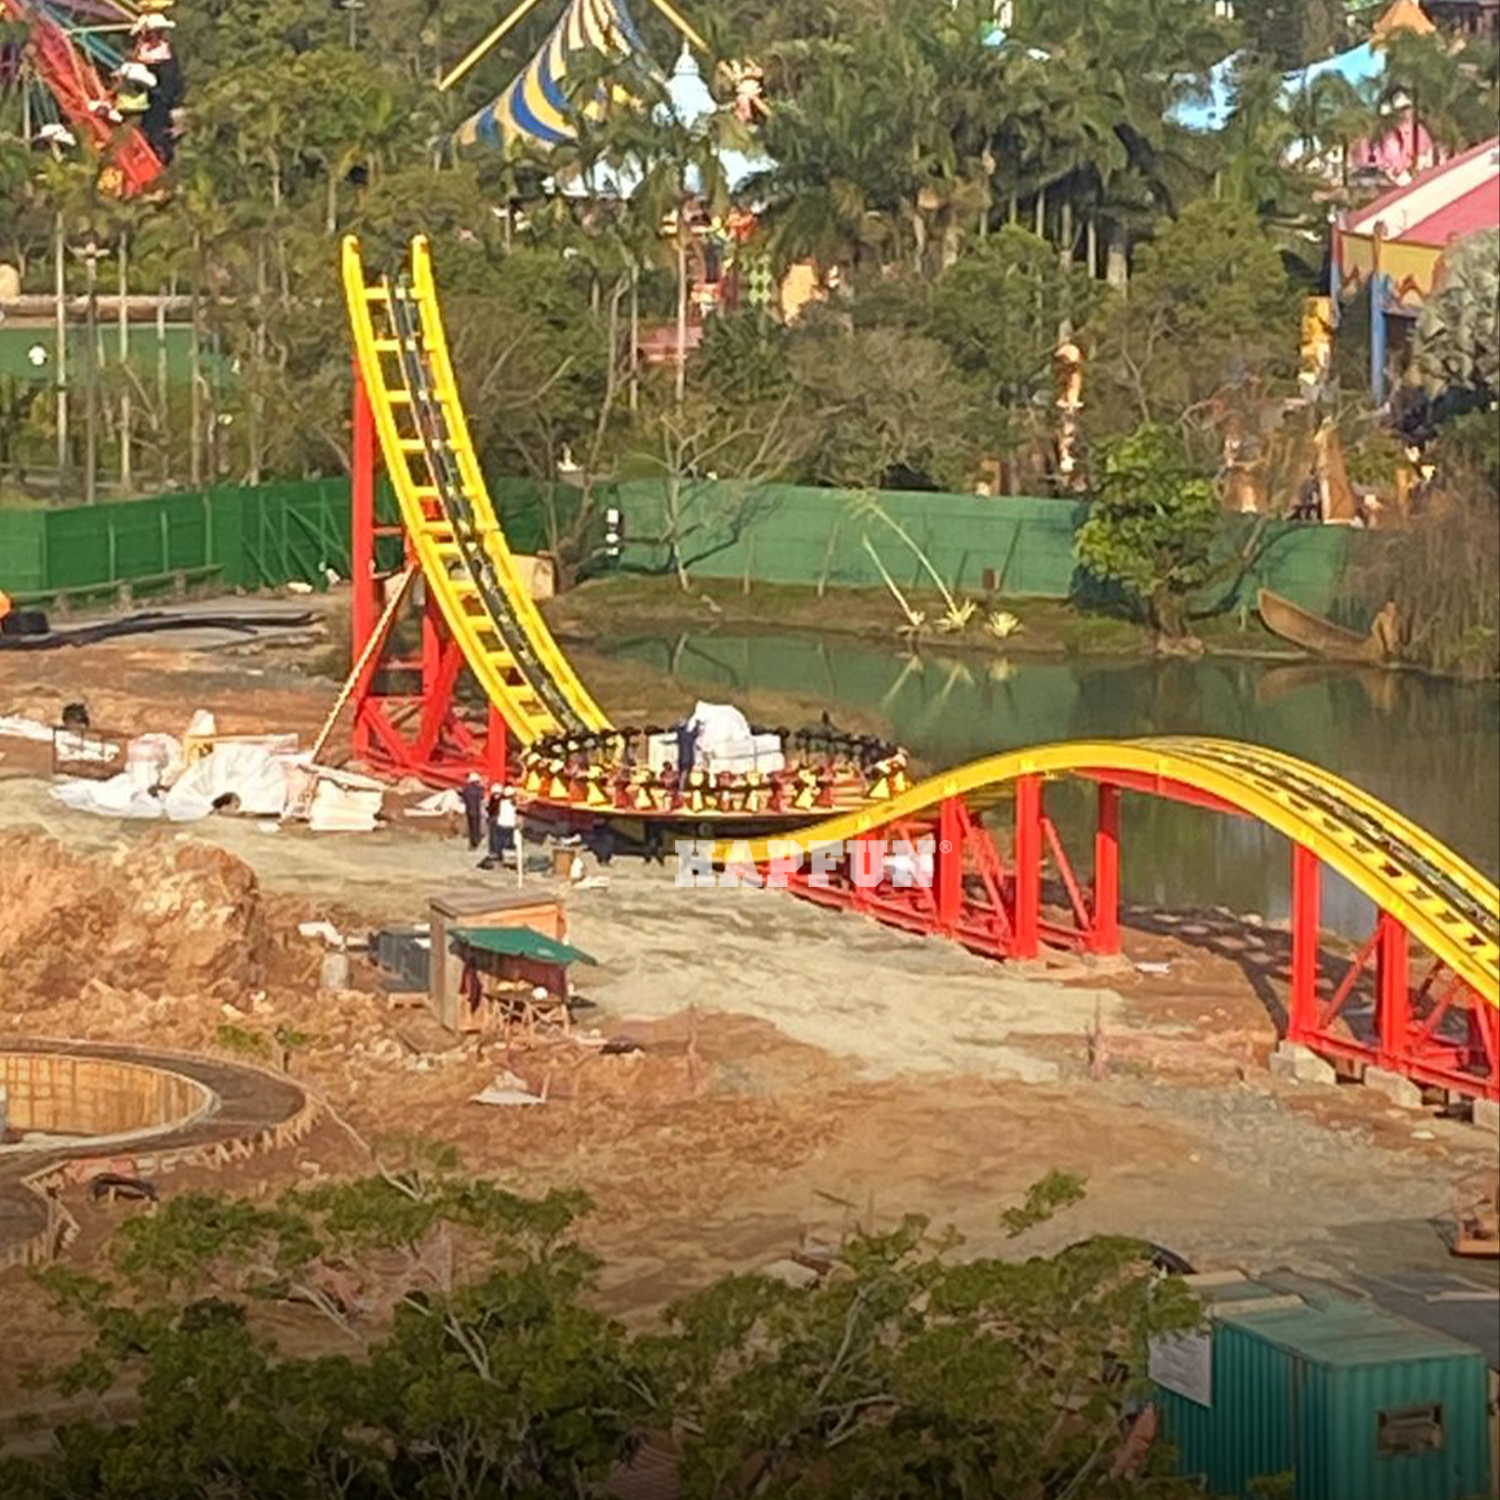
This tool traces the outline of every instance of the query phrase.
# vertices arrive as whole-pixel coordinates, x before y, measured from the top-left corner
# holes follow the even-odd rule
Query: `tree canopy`
[[[1103,476],[1103,454],[1143,423],[1175,430],[1198,470],[1216,467],[1225,421],[1297,394],[1298,296],[1323,289],[1327,213],[1371,190],[1348,173],[1346,147],[1380,134],[1407,108],[1445,148],[1492,130],[1500,84],[1495,46],[1448,36],[1391,38],[1385,80],[1361,90],[1329,75],[1289,93],[1282,74],[1364,37],[1371,18],[1334,1],[1241,0],[1233,16],[1204,0],[1014,0],[1001,32],[992,0],[735,0],[691,15],[709,39],[699,64],[721,107],[696,122],[673,117],[665,76],[644,59],[577,69],[568,86],[582,104],[610,83],[631,101],[580,119],[578,140],[550,149],[455,148],[453,129],[511,80],[557,21],[557,5],[540,4],[449,92],[436,80],[495,20],[489,0],[406,0],[346,9],[318,0],[214,0],[182,10],[174,37],[190,82],[185,128],[160,201],[102,199],[92,165],[21,147],[15,96],[0,96],[1,258],[18,265],[28,291],[51,290],[58,243],[70,291],[109,290],[118,273],[133,290],[175,292],[192,305],[194,379],[167,384],[115,357],[106,338],[74,339],[71,439],[61,439],[52,387],[6,395],[0,479],[39,495],[73,492],[82,459],[156,485],[336,473],[349,462],[349,374],[337,269],[337,235],[357,232],[372,266],[389,265],[416,231],[432,237],[474,438],[488,472],[583,484],[583,501],[548,527],[565,577],[590,561],[602,491],[621,477],[754,467],[758,481],[971,488],[987,473],[1013,492],[1084,491]],[[757,225],[748,246],[716,241],[740,272],[743,305],[708,320],[689,359],[690,200],[707,219],[752,205]],[[1077,467],[1060,465],[1055,354],[1065,335],[1083,356]],[[1179,113],[1229,63],[1234,94],[1224,129],[1189,129]],[[753,127],[736,118],[727,68],[752,59],[764,70],[766,113]],[[650,57],[667,66],[681,40],[653,5],[636,6]],[[799,261],[815,285],[811,308],[782,318],[775,288]],[[562,192],[607,170],[636,184],[627,194]],[[759,165],[731,194],[725,152]],[[49,489],[40,474],[57,451],[71,468]],[[756,429],[774,415],[775,442]]]
[[[656,1324],[633,1333],[597,1310],[597,1262],[576,1243],[573,1222],[589,1205],[575,1193],[527,1200],[464,1174],[450,1154],[422,1149],[374,1177],[290,1191],[269,1205],[188,1192],[121,1228],[98,1275],[54,1267],[40,1279],[88,1335],[82,1354],[40,1384],[113,1402],[114,1421],[79,1417],[57,1426],[49,1454],[0,1460],[0,1489],[17,1500],[370,1500],[425,1496],[480,1500],[600,1496],[648,1441],[673,1453],[687,1500],[744,1500],[763,1495],[851,1500],[949,1494],[1058,1500],[1085,1492],[1105,1500],[1188,1500],[1196,1484],[1170,1478],[1170,1454],[1132,1443],[1132,1425],[1150,1388],[1145,1372],[1150,1338],[1194,1327],[1202,1314],[1181,1282],[1158,1271],[1145,1245],[1092,1238],[1052,1256],[976,1257],[919,1218],[851,1238],[810,1286],[759,1275],[733,1275],[674,1304]],[[1083,1194],[1081,1180],[1053,1173],[998,1218],[1013,1237],[1064,1211]]]

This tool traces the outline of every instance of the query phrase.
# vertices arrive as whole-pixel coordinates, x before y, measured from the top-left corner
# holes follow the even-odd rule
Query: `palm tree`
[[[1440,150],[1460,149],[1494,132],[1495,122],[1494,94],[1477,85],[1473,72],[1463,65],[1465,49],[1453,49],[1440,34],[1426,35],[1400,31],[1386,41],[1387,64],[1381,103],[1387,109],[1410,108],[1414,143],[1423,129]]]

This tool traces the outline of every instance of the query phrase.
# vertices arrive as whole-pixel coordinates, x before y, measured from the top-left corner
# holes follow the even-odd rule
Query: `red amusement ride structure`
[[[1458,1094],[1500,1100],[1500,900],[1493,882],[1395,810],[1325,770],[1261,747],[1205,738],[1076,741],[995,755],[909,786],[893,746],[840,744],[838,734],[806,732],[782,742],[795,771],[767,787],[750,772],[706,785],[641,778],[642,732],[615,727],[584,688],[532,603],[487,493],[455,383],[425,240],[414,242],[409,269],[368,281],[355,241],[344,245],[344,280],[357,356],[354,422],[354,665],[327,727],[352,702],[355,754],[385,771],[450,783],[473,771],[522,783],[532,812],[615,830],[627,839],[688,838],[711,877],[744,876],[914,932],[945,936],[994,959],[1035,959],[1045,947],[1111,953],[1120,949],[1120,807],[1123,796],[1145,794],[1263,823],[1291,843],[1293,889],[1285,1036],[1352,1070],[1374,1066]],[[1341,969],[1322,943],[1320,885],[1325,866],[1363,892],[1378,912],[1374,934]],[[1046,809],[1046,785],[1067,778],[1098,788],[1090,883],[1081,880]],[[381,523],[376,510],[376,456],[383,458],[399,518]],[[1000,808],[1010,810],[1010,835],[985,823]],[[399,627],[402,602],[416,590],[418,610]]]

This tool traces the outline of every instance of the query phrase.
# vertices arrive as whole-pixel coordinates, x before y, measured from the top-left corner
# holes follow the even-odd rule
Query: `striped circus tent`
[[[572,0],[537,54],[503,92],[459,127],[454,138],[460,147],[478,144],[499,145],[525,140],[551,146],[577,139],[565,83],[571,59],[590,52],[617,59],[644,52],[644,46],[624,0]]]

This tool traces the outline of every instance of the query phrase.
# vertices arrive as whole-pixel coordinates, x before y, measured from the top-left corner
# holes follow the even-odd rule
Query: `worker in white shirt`
[[[513,853],[519,877],[522,864],[519,821],[513,788],[497,783],[490,788],[489,808],[488,855],[480,867],[489,868],[504,863],[508,853]]]

